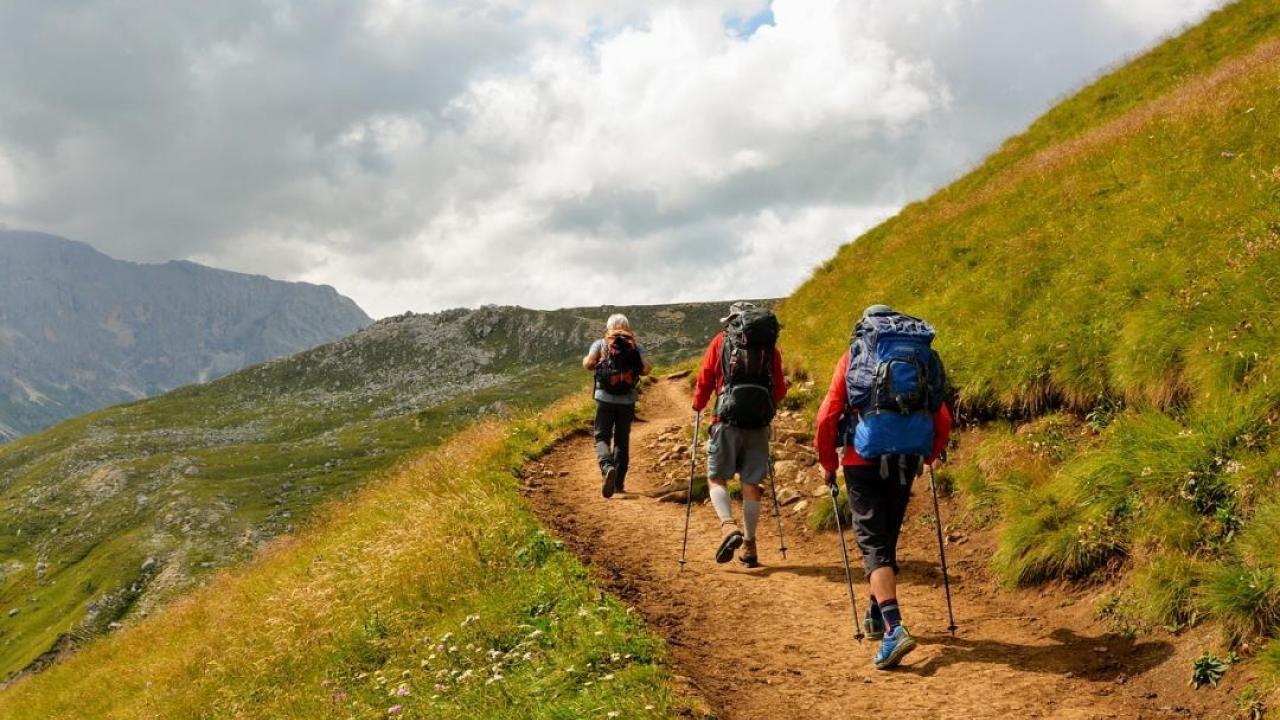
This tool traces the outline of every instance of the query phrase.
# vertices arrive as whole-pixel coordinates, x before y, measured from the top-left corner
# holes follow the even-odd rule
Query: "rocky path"
[[[905,529],[904,572],[899,595],[906,618],[922,645],[896,672],[878,672],[871,667],[872,643],[855,644],[835,533],[808,533],[795,506],[823,501],[812,492],[821,482],[808,453],[794,438],[779,444],[779,454],[790,459],[788,489],[804,497],[785,508],[788,558],[779,557],[776,525],[766,504],[759,531],[763,567],[751,571],[736,564],[716,565],[711,557],[719,538],[717,521],[709,506],[694,507],[689,540],[689,564],[681,573],[678,562],[685,507],[639,495],[602,500],[590,439],[580,435],[564,443],[527,472],[527,495],[539,514],[592,569],[600,582],[635,607],[669,643],[676,672],[686,676],[721,718],[1071,718],[1129,718],[1192,717],[1191,711],[1162,704],[1161,697],[1125,685],[1128,679],[1164,662],[1174,651],[1169,644],[1103,635],[1077,612],[1058,610],[1062,600],[1029,593],[1009,594],[993,590],[981,569],[985,552],[955,544],[953,582],[960,633],[949,637],[927,492],[917,492]],[[627,489],[633,492],[653,491],[687,469],[689,415],[686,382],[662,381],[646,392],[633,434],[633,470]],[[865,609],[865,589],[860,587],[859,607]]]

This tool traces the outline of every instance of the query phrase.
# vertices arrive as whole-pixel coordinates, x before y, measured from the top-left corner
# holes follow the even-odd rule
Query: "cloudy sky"
[[[1222,4],[1222,0],[750,0],[661,2],[558,0],[217,0],[5,0],[0,5],[0,224],[66,235],[121,258],[150,262],[184,258],[234,270],[332,284],[376,316],[494,302],[540,307],[785,295],[839,245],[967,169],[1071,89]]]

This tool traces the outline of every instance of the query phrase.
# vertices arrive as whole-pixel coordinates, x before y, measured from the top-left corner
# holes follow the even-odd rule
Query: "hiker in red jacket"
[[[871,589],[870,607],[863,625],[868,636],[883,643],[874,663],[880,670],[895,666],[916,644],[901,622],[896,586],[898,541],[910,498],[913,479],[923,471],[923,463],[934,464],[948,443],[952,422],[950,411],[943,399],[945,375],[937,355],[928,349],[934,332],[925,322],[895,312],[882,305],[873,305],[864,312],[850,348],[836,365],[827,395],[818,412],[815,444],[826,483],[835,495],[837,470],[842,465],[853,524]],[[927,377],[936,372],[935,410],[914,406],[915,415],[907,414],[905,408],[883,413],[875,403],[880,382],[891,383],[894,373],[883,370],[896,368],[892,351],[883,350],[886,338],[903,339],[915,354],[907,356],[912,367],[901,373],[914,375],[912,368],[922,369]],[[864,458],[856,448],[874,446],[876,439],[868,436],[876,432],[924,433],[919,440],[925,444],[912,454],[886,454],[870,459]],[[892,423],[905,423],[917,416],[921,419],[912,430],[903,430],[905,424],[886,432],[877,423],[881,417]],[[850,389],[865,393],[862,408],[871,408],[865,419],[850,396]],[[928,377],[910,378],[921,386],[927,385]],[[915,357],[930,358],[916,364]],[[856,351],[859,361],[852,362]]]
[[[748,567],[758,567],[756,532],[761,506],[762,484],[769,473],[771,423],[778,403],[786,396],[787,388],[781,355],[775,346],[780,325],[772,312],[744,301],[731,305],[729,316],[721,319],[727,329],[716,335],[707,348],[697,380],[693,401],[694,412],[702,412],[714,392],[716,396],[715,413],[709,431],[707,467],[710,499],[721,524],[723,537],[715,556],[717,563],[728,562],[739,547],[744,548],[739,560]],[[727,484],[736,473],[741,478],[743,498],[743,533],[734,521]]]

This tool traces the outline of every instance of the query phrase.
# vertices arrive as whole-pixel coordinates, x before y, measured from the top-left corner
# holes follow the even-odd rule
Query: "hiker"
[[[715,415],[709,428],[707,460],[710,500],[721,523],[722,539],[715,556],[717,563],[727,563],[741,546],[740,562],[747,567],[758,567],[756,532],[761,507],[762,485],[770,469],[770,423],[787,390],[781,355],[776,346],[780,326],[773,312],[748,302],[731,304],[729,314],[720,320],[727,328],[715,336],[706,350],[694,392],[693,411],[702,412],[714,391],[716,395]],[[730,496],[727,484],[736,474],[741,478],[743,527],[739,529],[733,518]]]
[[[879,670],[894,667],[917,645],[904,624],[896,588],[898,539],[910,499],[913,482],[926,463],[935,463],[949,440],[952,417],[945,401],[945,373],[940,359],[930,346],[935,332],[927,323],[894,311],[882,304],[868,307],[854,329],[850,347],[837,363],[827,395],[818,413],[815,443],[825,481],[834,498],[837,494],[836,470],[842,464],[853,524],[871,589],[870,606],[863,623],[868,638],[882,641],[873,663]]]
[[[624,491],[629,462],[629,449],[631,425],[634,419],[638,384],[641,377],[649,374],[652,369],[642,348],[631,330],[628,318],[621,314],[613,314],[607,320],[605,338],[594,341],[583,361],[583,367],[594,372],[594,397],[596,401],[594,436],[597,457],[602,477],[602,495],[607,498]]]

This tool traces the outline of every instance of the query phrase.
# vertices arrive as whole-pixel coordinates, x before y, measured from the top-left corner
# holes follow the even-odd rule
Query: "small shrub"
[[[1261,693],[1254,686],[1249,686],[1239,693],[1235,700],[1238,711],[1236,717],[1240,720],[1263,720],[1266,716],[1266,706]]]
[[[1206,685],[1217,687],[1232,663],[1233,659],[1223,659],[1207,651],[1194,661],[1190,682],[1192,687],[1198,689]]]
[[[838,506],[841,517],[842,527],[847,530],[852,522],[846,490],[842,488],[834,505],[828,496],[815,499],[814,506],[808,515],[807,522],[808,527],[815,531],[836,531],[835,513],[834,507]]]

